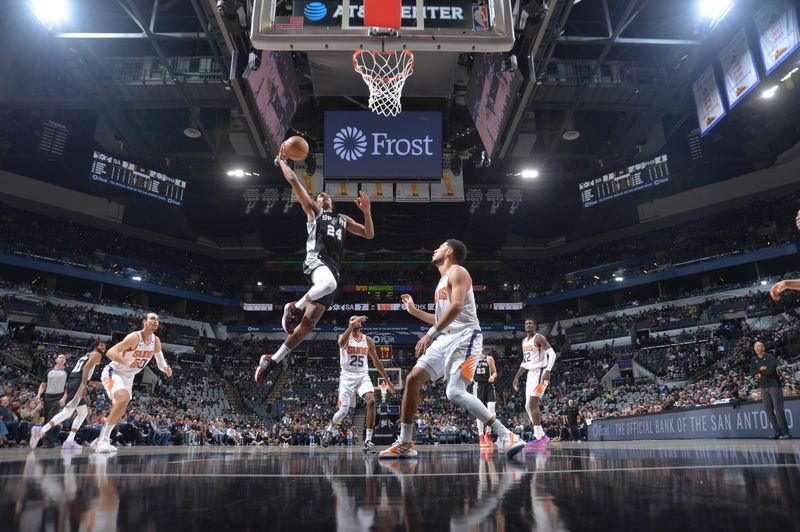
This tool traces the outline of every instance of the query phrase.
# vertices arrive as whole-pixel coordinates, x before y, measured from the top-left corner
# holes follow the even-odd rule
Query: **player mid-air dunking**
[[[396,390],[377,354],[374,341],[368,336],[362,333],[361,327],[366,319],[366,316],[350,316],[348,328],[337,338],[340,352],[340,365],[341,369],[339,383],[338,409],[326,430],[321,442],[324,447],[328,446],[333,428],[340,423],[348,413],[354,394],[363,398],[367,405],[366,421],[366,436],[364,442],[364,452],[368,454],[376,454],[372,438],[376,417],[374,393],[374,386],[369,376],[369,362],[368,357],[372,359],[376,369],[388,385],[388,391],[393,394]]]
[[[282,147],[279,162],[284,178],[289,182],[307,218],[306,258],[303,265],[303,271],[313,285],[305,295],[297,301],[288,303],[285,307],[282,323],[284,329],[288,335],[285,341],[275,353],[262,355],[253,377],[257,384],[263,383],[268,373],[312,331],[333,299],[333,295],[339,283],[339,273],[345,238],[347,232],[369,239],[374,238],[374,232],[369,197],[362,191],[355,203],[364,215],[364,225],[357,223],[351,217],[333,212],[333,200],[327,192],[320,192],[313,200],[285,161]]]
[[[537,325],[535,319],[529,318],[524,321],[526,336],[522,342],[523,360],[512,384],[514,390],[517,391],[519,387],[519,379],[524,372],[528,371],[525,394],[526,398],[526,410],[534,428],[534,439],[527,443],[532,447],[543,447],[550,441],[542,427],[542,414],[540,408],[541,399],[550,381],[552,369],[556,361],[557,355],[545,337],[536,331]]]
[[[441,276],[435,292],[435,315],[416,308],[412,297],[404,293],[401,298],[408,312],[432,326],[414,348],[419,361],[408,375],[405,383],[401,411],[401,429],[398,442],[380,453],[380,458],[410,458],[418,455],[412,440],[413,419],[418,409],[421,389],[424,383],[444,378],[446,382],[446,397],[466,409],[498,435],[498,447],[506,449],[507,458],[511,458],[522,450],[524,443],[512,433],[473,395],[466,391],[467,385],[473,378],[478,356],[482,350],[483,337],[478,318],[470,273],[461,265],[467,254],[466,245],[455,239],[450,239],[440,245],[434,253],[432,263],[438,270]]]

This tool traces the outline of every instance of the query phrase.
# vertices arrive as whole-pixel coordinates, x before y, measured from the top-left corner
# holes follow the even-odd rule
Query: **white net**
[[[369,105],[370,110],[386,117],[395,116],[401,112],[401,94],[406,78],[413,73],[414,61],[413,53],[409,50],[384,52],[380,51],[357,50],[353,56],[353,68],[362,78],[370,90]]]

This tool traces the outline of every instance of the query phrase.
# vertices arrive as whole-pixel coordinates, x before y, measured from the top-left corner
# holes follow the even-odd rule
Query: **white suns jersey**
[[[443,332],[450,334],[459,332],[466,329],[480,329],[480,324],[478,318],[473,289],[471,284],[465,295],[464,306],[462,310],[456,318]],[[435,318],[438,323],[442,316],[450,305],[450,296],[448,288],[448,282],[450,274],[456,266],[452,266],[448,271],[440,280],[437,286],[435,294]]]
[[[522,340],[523,360],[521,366],[528,370],[546,368],[548,363],[545,351],[540,347],[535,345],[535,338],[540,334],[536,333],[533,337],[529,338],[527,336]]]
[[[368,373],[369,363],[368,365],[369,347],[366,335],[362,334],[360,340],[356,341],[352,333],[348,340],[348,345],[344,348],[340,348],[340,367],[343,372],[358,373]]]
[[[109,365],[115,373],[125,376],[132,377],[141,372],[153,357],[155,352],[156,338],[154,334],[149,342],[145,343],[140,332],[136,332],[139,338],[139,342],[136,349],[123,352],[122,355],[126,361],[133,360],[136,362],[132,367],[126,367],[113,361]]]

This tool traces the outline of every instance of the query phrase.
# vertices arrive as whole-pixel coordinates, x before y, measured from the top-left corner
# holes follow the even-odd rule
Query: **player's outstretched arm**
[[[364,191],[359,192],[359,197],[355,202],[356,206],[364,213],[364,225],[360,224],[350,217],[346,215],[342,215],[347,221],[347,231],[358,236],[360,236],[366,239],[374,239],[374,230],[373,221],[371,215],[371,206],[369,198]]]
[[[378,356],[377,353],[374,341],[367,335],[367,341],[369,348],[369,355],[372,360],[375,367],[379,373],[385,380],[388,386],[388,391],[393,394],[395,394],[396,390],[390,378]]]
[[[796,279],[792,280],[784,280],[774,284],[770,290],[770,294],[773,300],[777,301],[780,299],[780,295],[786,290],[800,290],[800,279]]]
[[[289,183],[303,210],[307,216],[307,220],[313,220],[318,214],[318,209],[314,201],[312,200],[304,186],[300,183],[294,171],[287,164],[281,152],[279,160],[279,165],[285,178]]]
[[[347,346],[349,339],[354,329],[358,325],[363,324],[364,321],[366,321],[366,316],[354,316],[349,317],[348,327],[343,333],[338,336],[338,343],[339,347],[343,349]]]
[[[435,322],[435,315],[421,310],[415,307],[414,300],[410,294],[401,294],[401,301],[405,306],[408,313],[417,318],[433,326]]]
[[[126,362],[123,356],[123,352],[134,350],[138,346],[139,338],[138,334],[134,333],[129,333],[123,340],[107,350],[106,357],[119,364],[130,367],[130,364],[135,363],[135,361]]]

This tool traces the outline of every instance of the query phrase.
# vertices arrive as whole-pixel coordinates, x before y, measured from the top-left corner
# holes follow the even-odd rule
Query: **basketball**
[[[284,154],[290,159],[296,161],[303,161],[308,156],[309,148],[307,141],[303,138],[299,136],[293,136],[284,141],[282,146]]]

